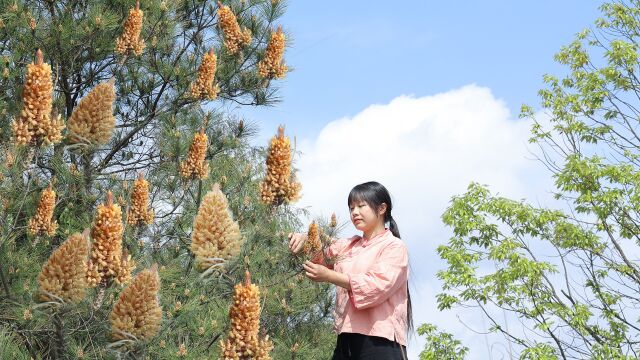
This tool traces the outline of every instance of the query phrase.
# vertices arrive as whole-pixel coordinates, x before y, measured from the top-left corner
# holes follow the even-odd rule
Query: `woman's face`
[[[350,205],[350,217],[353,224],[357,229],[364,232],[365,230],[375,229],[378,223],[382,222],[382,217],[380,217],[372,207],[370,207],[368,203],[364,201],[356,201]]]

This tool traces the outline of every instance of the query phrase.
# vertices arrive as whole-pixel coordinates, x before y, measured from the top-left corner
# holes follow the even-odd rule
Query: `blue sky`
[[[422,96],[437,93],[473,83],[491,88],[496,97],[504,100],[511,111],[516,115],[522,102],[538,105],[537,91],[542,85],[542,75],[546,73],[560,73],[563,69],[553,61],[553,54],[572,40],[575,33],[592,23],[599,14],[599,2],[579,0],[503,1],[433,1],[372,2],[330,1],[288,1],[286,14],[281,19],[291,41],[286,57],[287,63],[295,69],[280,83],[282,102],[275,107],[266,109],[241,109],[242,113],[260,124],[264,139],[275,131],[277,124],[284,123],[290,131],[300,137],[312,137],[329,121],[356,113],[371,104],[388,102],[398,95],[411,94]]]
[[[398,222],[412,262],[412,296],[416,309],[416,324],[430,322],[451,333],[471,349],[468,359],[505,358],[507,346],[501,338],[477,335],[487,327],[483,319],[470,310],[436,311],[435,295],[441,290],[435,273],[446,266],[435,253],[437,246],[446,242],[451,235],[440,219],[452,196],[462,194],[471,181],[487,184],[492,192],[515,199],[525,199],[533,205],[555,206],[549,193],[554,183],[542,165],[530,158],[531,150],[527,144],[531,120],[517,118],[521,104],[526,103],[538,109],[537,91],[543,86],[542,77],[545,73],[560,75],[566,70],[553,61],[553,55],[573,40],[575,33],[591,25],[599,15],[599,2],[583,1],[502,1],[435,2],[431,1],[378,2],[289,1],[287,14],[280,20],[292,40],[285,56],[287,63],[295,69],[280,83],[282,102],[271,108],[260,109],[242,108],[239,112],[259,125],[261,132],[254,142],[265,146],[279,124],[285,124],[287,135],[296,136],[300,156],[295,159],[299,177],[303,185],[303,197],[297,205],[309,209],[314,216],[327,216],[335,211],[346,226],[343,236],[353,235],[355,230],[348,222],[346,196],[353,185],[374,179],[389,187],[394,203],[394,217]],[[409,348],[410,359],[416,359],[425,342],[415,337]]]

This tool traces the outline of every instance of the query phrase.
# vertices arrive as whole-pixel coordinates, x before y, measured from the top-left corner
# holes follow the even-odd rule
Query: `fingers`
[[[289,248],[291,252],[295,254],[299,252],[302,248],[306,239],[305,240],[305,235],[300,233],[289,233],[288,236],[290,240],[289,243]]]
[[[307,276],[310,280],[314,281],[318,281],[318,275],[315,268],[314,263],[308,264],[308,262],[303,263],[303,267],[305,271],[305,276]]]
[[[289,245],[288,245],[290,250],[293,250],[293,245],[294,241],[293,236],[294,234],[293,233],[289,233],[288,236],[289,241]]]
[[[289,239],[289,249],[294,253],[296,253],[297,252],[293,250],[296,248],[297,238],[294,233],[289,233],[288,237]]]

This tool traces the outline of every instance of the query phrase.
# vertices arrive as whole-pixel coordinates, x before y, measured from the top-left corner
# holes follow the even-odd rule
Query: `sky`
[[[468,359],[507,358],[507,346],[500,340],[479,335],[487,326],[479,315],[468,310],[437,311],[435,297],[441,285],[435,274],[446,266],[438,257],[435,249],[452,235],[440,219],[452,196],[463,194],[470,181],[486,184],[493,193],[539,205],[551,205],[552,180],[542,165],[533,158],[536,149],[527,144],[531,120],[518,118],[520,106],[525,103],[539,110],[538,90],[543,87],[542,76],[547,73],[561,75],[566,71],[552,59],[554,54],[573,40],[575,33],[591,25],[599,15],[599,2],[581,0],[501,1],[437,1],[368,2],[332,1],[289,1],[287,12],[281,19],[289,40],[285,58],[292,71],[279,83],[282,102],[265,109],[239,108],[239,113],[259,126],[261,133],[254,139],[255,145],[265,145],[280,124],[285,124],[288,136],[295,136],[299,155],[295,159],[304,193],[297,206],[308,208],[314,216],[336,213],[341,221],[348,222],[346,199],[350,189],[360,182],[378,180],[390,190],[394,204],[393,213],[409,251],[411,264],[411,287],[416,325],[429,322],[452,334],[470,348]],[[415,336],[409,345],[409,358],[416,360],[425,340]],[[357,231],[348,223],[342,235],[352,236]]]

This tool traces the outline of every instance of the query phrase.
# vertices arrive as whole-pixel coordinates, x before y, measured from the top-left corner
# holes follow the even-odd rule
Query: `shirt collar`
[[[361,242],[363,247],[365,247],[377,242],[388,235],[390,232],[389,228],[385,228],[385,230],[379,234],[378,234],[367,240],[360,236],[359,237],[362,242]]]

